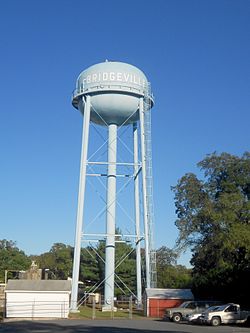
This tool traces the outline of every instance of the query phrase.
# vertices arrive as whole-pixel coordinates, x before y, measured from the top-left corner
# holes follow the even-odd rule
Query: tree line
[[[198,163],[201,173],[200,179],[194,173],[188,173],[178,180],[177,185],[172,187],[176,209],[177,219],[175,223],[179,233],[175,248],[171,249],[165,246],[160,247],[156,252],[157,256],[157,288],[191,288],[197,298],[212,298],[224,301],[234,301],[245,305],[249,304],[250,256],[250,153],[246,152],[240,157],[224,153],[219,155],[215,153],[206,156],[202,161]],[[14,270],[25,270],[30,266],[31,260],[35,260],[39,267],[48,270],[51,279],[66,279],[72,275],[73,250],[72,246],[60,243],[53,244],[50,251],[37,256],[28,256],[11,241],[0,240],[0,280],[4,281],[4,273],[5,269]],[[79,280],[83,282],[83,288],[87,291],[95,286],[96,291],[103,292],[105,249],[105,243],[101,241],[96,245],[82,248]],[[136,263],[135,252],[130,243],[117,243],[116,250],[116,273],[115,277],[116,295],[129,295],[136,292]],[[191,264],[192,270],[177,264],[179,254],[189,248],[192,252]],[[142,248],[142,260],[144,260],[144,252]],[[15,272],[9,273],[15,278]],[[145,277],[144,270],[141,277]]]
[[[38,255],[27,256],[23,251],[18,249],[15,242],[6,240],[0,240],[0,257],[4,259],[0,263],[0,281],[4,281],[4,271],[9,269],[8,278],[18,278],[19,271],[28,270],[34,259],[39,268],[46,270],[49,279],[66,279],[72,275],[74,249],[72,246],[61,243],[55,243],[48,252]],[[105,241],[100,241],[96,247],[90,245],[81,249],[81,254],[79,280],[81,283],[82,290],[89,292],[93,291],[103,293],[105,273]],[[119,297],[124,295],[129,296],[136,293],[136,256],[134,247],[126,243],[117,243],[115,255],[115,295]],[[191,270],[183,266],[176,264],[177,254],[172,250],[164,246],[157,250],[158,274],[158,287],[163,288],[184,288],[191,287]],[[143,286],[145,283],[145,273],[142,269],[142,277]],[[145,261],[144,249],[142,249],[142,261]]]

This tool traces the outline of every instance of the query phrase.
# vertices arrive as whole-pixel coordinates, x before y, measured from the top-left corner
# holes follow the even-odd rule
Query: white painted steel
[[[80,260],[80,254],[82,237],[86,234],[82,233],[83,226],[84,198],[86,176],[107,176],[106,229],[106,233],[101,234],[101,238],[106,237],[106,249],[104,290],[105,310],[112,310],[114,297],[115,252],[116,194],[116,179],[121,176],[128,177],[127,173],[123,175],[116,174],[116,166],[121,165],[132,166],[134,170],[134,189],[135,223],[136,235],[131,237],[136,239],[137,291],[138,304],[141,304],[141,273],[140,242],[142,238],[140,234],[139,188],[142,184],[145,253],[146,263],[146,288],[151,287],[150,274],[149,225],[147,200],[146,167],[144,112],[149,112],[154,102],[149,87],[149,83],[144,73],[134,66],[125,63],[108,61],[90,67],[81,73],[78,78],[72,101],[73,106],[79,110],[84,116],[83,134],[81,158],[81,163],[76,231],[72,286],[71,312],[77,311],[78,284]],[[109,128],[108,151],[108,162],[92,161],[88,163],[87,159],[89,128],[90,121]],[[127,162],[117,163],[117,126],[131,125],[134,124],[134,163]],[[96,165],[101,164],[108,165],[108,174],[86,172],[87,164]],[[138,143],[137,121],[141,124],[140,139]],[[143,105],[146,99],[150,109],[145,110]],[[141,156],[138,157],[139,143],[141,147]],[[140,170],[142,174],[139,181]]]
[[[115,228],[116,206],[116,167],[117,145],[117,125],[111,124],[109,127],[108,150],[108,163],[107,192],[106,232],[107,236],[106,241],[105,258],[105,275],[104,298],[105,303],[104,306],[106,310],[109,308],[112,310],[114,305],[114,277],[115,255]]]
[[[136,268],[137,290],[137,307],[140,308],[142,307],[142,296],[141,275],[141,247],[140,242],[141,238],[140,233],[140,210],[139,203],[140,205],[139,198],[139,183],[138,150],[138,132],[137,123],[133,123],[133,135],[134,157],[134,189],[135,211],[135,221],[136,243]]]
[[[139,119],[138,108],[138,104],[139,98],[147,94],[150,86],[144,73],[136,67],[126,63],[118,62],[106,62],[96,64],[83,71],[79,76],[77,80],[76,88],[73,94],[73,98],[72,103],[78,110],[82,95],[91,94],[91,121],[106,126],[110,124],[124,125],[131,124]],[[80,112],[84,112],[83,107]]]
[[[78,289],[79,272],[80,264],[81,240],[82,228],[83,224],[84,202],[85,192],[86,176],[87,160],[88,144],[89,134],[90,112],[90,96],[86,95],[86,101],[85,108],[83,125],[82,148],[81,153],[80,176],[79,184],[78,201],[77,217],[75,238],[74,259],[73,265],[72,280],[71,306],[71,312],[77,311]]]
[[[149,99],[144,99],[144,130],[145,136],[144,134],[145,149],[146,171],[146,200],[147,204],[148,224],[148,235],[150,268],[149,266],[150,274],[150,288],[156,288],[157,284],[156,259],[156,252],[154,246],[154,212],[153,193],[153,189],[152,166],[152,158],[151,135],[151,114],[150,110],[151,106]]]
[[[149,288],[151,287],[150,274],[150,264],[149,245],[148,214],[147,198],[146,173],[146,165],[145,144],[145,139],[144,118],[144,103],[143,98],[140,98],[139,109],[140,120],[141,136],[141,152],[142,174],[142,181],[143,201],[143,205],[144,227],[145,249],[145,253],[146,275],[146,287]]]

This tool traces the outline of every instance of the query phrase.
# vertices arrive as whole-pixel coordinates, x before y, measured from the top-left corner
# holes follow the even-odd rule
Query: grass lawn
[[[145,318],[143,312],[144,311],[133,309],[132,314],[133,315],[130,314],[128,309],[124,308],[118,308],[116,312],[102,312],[101,307],[97,305],[95,310],[94,311],[91,305],[87,306],[82,306],[79,308],[80,312],[78,313],[71,313],[69,316],[70,319],[133,319],[131,318],[136,319]]]

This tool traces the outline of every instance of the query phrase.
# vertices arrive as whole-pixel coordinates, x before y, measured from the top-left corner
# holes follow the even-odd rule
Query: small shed
[[[69,313],[69,305],[71,286],[71,282],[67,280],[9,280],[5,290],[6,306],[6,317],[9,318],[57,318],[67,318]]]
[[[150,288],[146,288],[144,294],[143,300],[144,304],[144,312],[147,317],[152,317],[163,318],[166,308],[174,307],[178,306],[185,301],[191,300],[195,299],[190,289],[166,289]]]

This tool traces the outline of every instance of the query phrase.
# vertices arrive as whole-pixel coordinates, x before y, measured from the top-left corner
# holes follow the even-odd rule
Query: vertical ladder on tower
[[[154,247],[154,215],[153,192],[153,186],[152,163],[152,153],[151,130],[151,99],[149,98],[151,94],[151,90],[149,85],[147,92],[144,97],[144,118],[145,140],[146,176],[146,195],[148,218],[148,230],[149,250],[150,266],[149,264],[150,276],[150,288],[157,288],[157,281],[156,258],[156,251]]]

